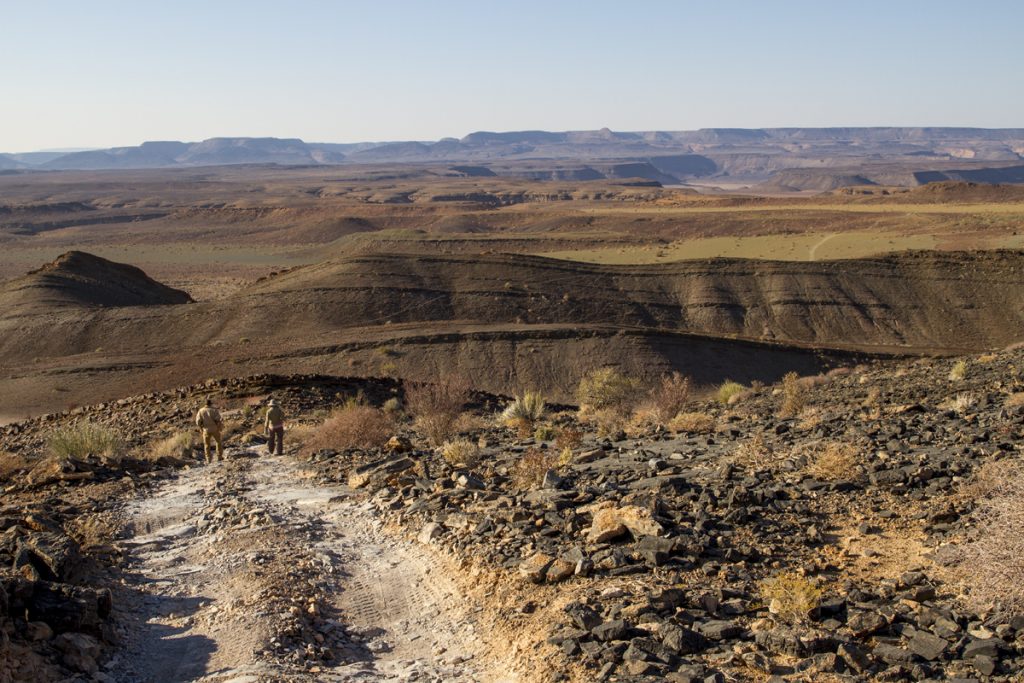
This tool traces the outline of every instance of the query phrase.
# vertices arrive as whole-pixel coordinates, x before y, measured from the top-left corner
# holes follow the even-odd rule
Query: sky
[[[376,0],[372,1],[148,0],[0,0],[0,152],[21,152],[51,148],[128,146],[148,140],[198,140],[219,136],[276,136],[323,142],[439,139],[481,130],[687,130],[705,127],[841,126],[945,126],[1024,127],[1024,3],[1017,0],[862,0],[852,3],[829,0],[658,0],[606,1]]]

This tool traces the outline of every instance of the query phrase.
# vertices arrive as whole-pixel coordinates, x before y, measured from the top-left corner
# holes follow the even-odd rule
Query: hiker
[[[265,433],[269,435],[268,448],[268,454],[274,454],[276,442],[276,455],[283,455],[284,418],[285,419],[283,411],[274,399],[269,399],[265,420]]]
[[[204,406],[196,413],[195,422],[202,432],[205,463],[211,463],[210,446],[212,440],[216,445],[216,456],[222,460],[224,459],[222,447],[222,435],[223,421],[219,411],[212,405],[212,399],[207,398]]]

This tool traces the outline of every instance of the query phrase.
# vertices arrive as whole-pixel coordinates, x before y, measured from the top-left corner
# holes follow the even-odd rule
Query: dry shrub
[[[943,402],[940,407],[957,412],[962,415],[967,413],[976,406],[978,401],[976,396],[967,392],[963,392],[958,394],[954,397]]]
[[[797,624],[805,623],[810,620],[811,614],[820,604],[823,592],[814,581],[796,572],[785,572],[764,580],[760,584],[762,601],[768,605],[770,612],[786,622]]]
[[[615,408],[604,409],[581,413],[580,417],[594,426],[596,432],[599,437],[610,437],[619,435],[624,432],[629,424],[629,415]]]
[[[695,434],[705,434],[714,432],[716,428],[716,419],[712,416],[705,413],[697,412],[679,412],[669,423],[668,428],[675,432],[681,432]]]
[[[462,413],[456,421],[455,426],[456,432],[461,434],[482,432],[493,426],[493,421],[481,415],[467,411]]]
[[[968,363],[966,359],[960,359],[954,363],[950,370],[948,377],[949,381],[961,381],[966,378],[968,371]]]
[[[182,431],[161,440],[152,446],[149,453],[150,459],[158,461],[166,459],[181,460],[192,459],[193,451],[197,444],[196,433],[189,431]]]
[[[608,367],[595,370],[589,373],[581,380],[576,393],[576,397],[581,407],[586,407],[594,411],[613,409],[623,412],[629,412],[641,397],[642,390],[640,381],[636,378],[626,377],[613,368]]]
[[[433,383],[411,383],[406,388],[406,404],[410,413],[414,418],[414,427],[426,436],[433,445],[439,446],[452,437],[457,429],[457,423],[464,407],[469,398],[469,384],[464,379],[456,377],[448,377]]]
[[[829,442],[811,452],[809,461],[806,467],[806,472],[819,481],[833,481],[848,480],[852,478],[858,473],[861,462],[860,451],[852,444],[840,442]]]
[[[979,471],[973,486],[976,491],[985,491],[985,495],[976,499],[976,506],[973,516],[978,532],[976,537],[959,548],[959,571],[967,589],[964,600],[968,607],[978,613],[992,612],[1001,617],[1010,617],[1024,613],[1024,535],[1024,467],[1021,463],[1003,460],[989,463]]]
[[[644,406],[634,410],[628,420],[625,420],[625,430],[628,435],[633,436],[641,436],[650,431],[663,425],[664,423],[660,416],[660,412],[652,406]]]
[[[798,420],[797,424],[797,428],[804,431],[808,431],[814,429],[819,426],[826,416],[821,409],[816,407],[810,407],[802,410],[797,416]]]
[[[480,462],[481,450],[477,444],[467,439],[456,439],[454,440],[445,442],[441,448],[441,452],[442,456],[449,465],[456,467],[473,468]]]
[[[342,450],[349,449],[369,449],[383,445],[395,430],[395,422],[391,416],[376,408],[369,406],[351,403],[333,411],[327,419],[307,442],[306,447],[311,450],[328,449]]]
[[[559,466],[559,457],[554,451],[531,448],[514,464],[510,473],[512,484],[522,490],[537,488],[541,485],[546,474],[550,470],[557,470]]]
[[[304,423],[289,424],[286,430],[285,437],[286,443],[293,444],[301,447],[308,443],[316,434],[318,430],[315,425]]]
[[[771,449],[769,448],[763,435],[758,433],[748,439],[739,445],[733,453],[734,461],[738,464],[748,468],[759,469],[767,466],[771,463],[773,454]]]
[[[567,427],[563,427],[558,432],[555,438],[556,447],[561,451],[566,449],[573,450],[577,448],[581,445],[583,437],[583,431],[574,429]]]
[[[391,397],[382,404],[381,409],[386,413],[394,415],[400,415],[403,409],[401,401],[396,397]]]
[[[682,375],[678,372],[664,375],[651,391],[644,405],[652,414],[659,424],[666,424],[683,410],[689,401],[691,385],[690,378]]]
[[[80,459],[90,455],[110,459],[118,459],[124,453],[124,443],[120,433],[109,427],[89,422],[84,422],[55,429],[49,436],[47,442],[51,454],[60,460],[73,459]]]
[[[719,387],[716,393],[716,397],[719,402],[727,405],[738,400],[744,394],[748,391],[747,387],[741,384],[731,380],[726,380]]]
[[[805,385],[801,383],[799,375],[795,372],[789,372],[782,378],[782,403],[779,410],[779,416],[783,418],[787,418],[796,416],[803,410],[807,403],[808,397],[808,390]]]

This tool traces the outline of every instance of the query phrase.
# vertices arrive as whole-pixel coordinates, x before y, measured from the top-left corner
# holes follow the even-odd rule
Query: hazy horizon
[[[800,0],[776,6],[746,1],[713,7],[688,3],[646,2],[624,11],[611,2],[520,3],[498,7],[460,1],[431,4],[391,1],[367,5],[306,0],[282,7],[269,2],[176,3],[173,7],[150,7],[118,0],[95,6],[60,0],[42,6],[14,5],[6,9],[11,35],[0,48],[8,106],[0,114],[0,152],[21,153],[57,148],[129,147],[148,140],[196,141],[214,137],[277,137],[319,142],[435,140],[481,130],[685,130],[719,128],[900,126],[1006,128],[1023,127],[1024,93],[1012,86],[1024,57],[1024,45],[1016,34],[1024,13],[1019,3],[991,2],[971,9],[954,2],[859,3],[856,7],[834,7]]]

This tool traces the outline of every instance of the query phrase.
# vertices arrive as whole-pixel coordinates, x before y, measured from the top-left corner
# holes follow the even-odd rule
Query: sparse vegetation
[[[762,434],[758,433],[752,436],[740,444],[733,452],[734,461],[738,464],[750,469],[760,469],[769,465],[771,460],[772,452]]]
[[[962,415],[967,413],[978,404],[978,399],[974,394],[967,392],[961,392],[951,399],[944,402],[941,406]]]
[[[629,412],[640,396],[641,390],[641,383],[635,378],[627,377],[613,368],[607,367],[591,371],[580,381],[576,396],[580,406],[595,412],[603,410],[613,409],[622,412]]]
[[[111,459],[119,457],[124,452],[124,443],[120,433],[109,427],[90,422],[83,422],[77,424],[55,429],[48,438],[48,448],[51,454],[59,459],[80,459],[91,455]]]
[[[768,605],[769,611],[783,621],[795,624],[801,624],[809,621],[813,610],[819,606],[823,593],[822,589],[812,580],[796,572],[785,572],[764,580],[760,584],[762,601]]]
[[[779,411],[779,416],[785,418],[795,417],[805,408],[808,398],[808,389],[801,383],[799,375],[795,372],[789,372],[782,378],[782,402]]]
[[[648,400],[648,405],[656,418],[661,424],[666,424],[682,411],[690,400],[690,379],[675,371],[670,374],[664,375],[651,391]]]
[[[406,388],[406,400],[407,408],[414,418],[414,427],[425,436],[434,446],[439,446],[455,435],[459,418],[469,397],[469,384],[464,379],[456,377],[447,377],[433,383],[411,383]]]
[[[475,443],[467,439],[457,439],[443,443],[441,449],[442,456],[449,465],[456,467],[473,468],[479,463],[481,452],[480,447]]]
[[[182,431],[157,442],[150,451],[150,457],[154,460],[158,461],[165,458],[184,460],[191,459],[197,443],[196,433],[191,431]]]
[[[516,397],[505,409],[501,414],[500,421],[504,425],[518,430],[521,436],[530,435],[534,430],[535,424],[543,418],[546,408],[543,396],[539,392],[527,391]]]
[[[714,417],[705,413],[699,412],[681,412],[674,417],[668,424],[668,428],[675,432],[679,432],[695,434],[704,434],[714,432],[716,425],[716,421]]]
[[[852,444],[841,442],[829,442],[816,448],[810,453],[806,471],[813,477],[821,481],[830,481],[849,480],[857,475],[862,461],[859,450]]]
[[[558,432],[554,427],[549,424],[539,424],[534,431],[533,438],[537,441],[549,441],[556,438]]]
[[[741,384],[731,380],[727,380],[719,386],[716,394],[717,400],[722,404],[727,405],[739,396],[747,391],[747,387]]]
[[[974,538],[959,548],[959,570],[967,589],[964,600],[970,608],[980,613],[991,611],[1000,616],[1007,617],[1024,613],[1024,563],[1020,562],[1024,554],[1024,468],[1019,461],[989,462],[981,469],[972,485],[975,494],[985,493],[974,498],[976,505],[973,515],[978,531]]]
[[[966,359],[960,359],[954,363],[949,373],[948,378],[951,381],[961,381],[966,378],[968,371],[968,363]]]
[[[395,427],[393,418],[381,410],[370,406],[351,403],[333,411],[312,437],[307,442],[306,447],[311,450],[326,449],[344,450],[349,449],[367,449],[380,446],[393,434]]]
[[[550,470],[557,470],[559,466],[559,455],[553,451],[537,448],[529,448],[515,464],[510,473],[512,481],[516,487],[526,490],[539,487],[543,482],[546,473]]]
[[[556,447],[560,450],[568,449],[571,451],[579,447],[582,442],[583,434],[581,430],[574,429],[567,427],[562,427],[555,438]]]

